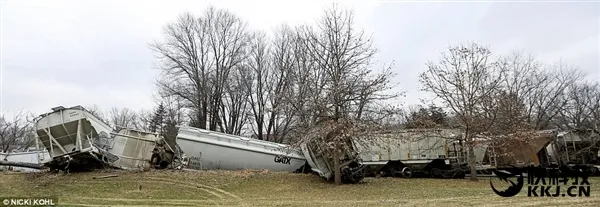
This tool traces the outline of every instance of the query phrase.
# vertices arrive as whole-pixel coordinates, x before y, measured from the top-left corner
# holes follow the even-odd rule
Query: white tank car
[[[300,151],[296,150],[286,149],[287,145],[217,132],[192,127],[180,126],[176,142],[188,159],[186,168],[192,169],[221,170],[262,170],[294,172],[302,169],[306,163],[306,159]]]

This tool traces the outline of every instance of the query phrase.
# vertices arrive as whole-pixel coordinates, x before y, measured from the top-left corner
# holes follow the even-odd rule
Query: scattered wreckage
[[[241,170],[245,169],[293,172],[312,172],[328,180],[333,180],[335,161],[322,153],[316,153],[316,143],[301,143],[298,149],[291,149],[289,145],[249,138],[180,125],[175,141],[170,143],[155,134],[132,129],[122,129],[116,132],[106,123],[81,106],[69,107],[53,107],[52,112],[41,115],[36,122],[36,130],[37,140],[49,152],[50,160],[41,164],[53,170],[67,170],[74,171],[109,167],[122,169],[157,168],[162,169],[167,168],[205,170]],[[351,143],[352,148],[347,150],[338,161],[343,183],[357,183],[364,179],[368,173],[373,173],[373,168],[394,173],[399,172],[405,176],[412,173],[410,160],[394,160],[394,157],[382,158],[380,151],[378,160],[369,159],[363,154],[357,153],[362,148],[355,143]],[[387,162],[383,166],[376,164],[383,161]]]
[[[157,135],[132,129],[122,129],[116,132],[106,123],[81,106],[76,106],[71,108],[55,107],[52,112],[41,115],[35,122],[36,136],[36,142],[48,151],[51,159],[47,162],[42,163],[43,166],[54,170],[65,170],[74,171],[89,170],[107,167],[122,169],[137,169],[149,167],[151,163],[161,168],[166,168],[165,163],[171,163],[174,153],[171,147]]]
[[[302,145],[302,149],[292,149],[287,145],[206,130],[192,127],[180,126],[174,143],[170,143],[156,134],[133,129],[124,128],[116,132],[105,122],[80,105],[68,108],[60,106],[52,109],[52,112],[42,114],[35,122],[36,136],[36,145],[46,150],[49,158],[39,164],[39,168],[48,168],[52,170],[82,171],[109,167],[127,170],[145,168],[165,168],[207,170],[241,170],[246,169],[294,172],[314,172],[327,179],[331,179],[333,174],[332,162],[313,152],[307,144]],[[349,153],[344,162],[340,164],[343,179],[345,183],[356,183],[364,178],[362,170],[365,166],[358,164],[358,155]]]
[[[366,175],[365,172],[366,165],[362,164],[360,158],[355,150],[355,144],[354,142],[350,144],[354,147],[343,152],[343,153],[339,161],[338,159],[339,165],[342,184],[353,184],[358,183],[364,179]],[[334,180],[335,164],[335,160],[328,157],[321,153],[316,153],[314,149],[316,148],[313,142],[305,142],[300,144],[301,149],[306,158],[308,164],[311,168],[311,170],[323,178],[330,181]]]
[[[40,171],[42,167],[40,163],[46,160],[51,159],[47,150],[39,150],[34,147],[24,150],[8,152],[0,152],[0,170],[18,171],[25,172],[35,172]]]
[[[333,180],[335,162],[330,157],[316,151],[317,147],[313,142],[300,143],[297,150],[288,145],[179,125],[177,134],[173,140],[163,138],[154,133],[125,128],[114,130],[106,123],[81,106],[75,106],[69,108],[57,107],[39,117],[35,124],[36,145],[45,153],[46,158],[29,163],[0,160],[0,165],[4,165],[40,169],[75,171],[99,169],[107,167],[128,170],[147,168],[165,169],[218,170],[264,170],[284,172],[314,173],[327,180]],[[396,132],[386,135],[388,140],[365,146],[351,141],[350,148],[343,152],[339,161],[342,183],[358,183],[366,177],[379,174],[409,178],[419,174],[431,177],[463,178],[468,170],[465,160],[461,161],[462,149],[456,147],[456,137],[462,134],[453,130],[434,130],[434,135],[410,130]],[[483,160],[493,160],[497,166],[496,159],[490,159],[496,149],[487,144],[476,150],[478,164],[489,164]],[[548,138],[554,136],[551,132],[546,138],[536,144],[534,151],[523,155],[524,159],[548,146]],[[391,141],[404,140],[397,143]],[[537,163],[544,162],[540,158]]]
[[[224,170],[242,170],[246,169],[257,170],[266,170],[278,172],[287,172],[306,173],[311,171],[328,180],[333,179],[333,159],[327,159],[322,155],[314,152],[312,143],[302,143],[299,149],[295,149],[288,145],[223,133],[185,126],[180,126],[176,141],[178,146],[180,146],[184,155],[184,167],[190,169],[215,170],[219,169]],[[363,169],[365,166],[360,164],[356,153],[348,152],[340,164],[342,179],[342,183],[359,183],[364,177]]]

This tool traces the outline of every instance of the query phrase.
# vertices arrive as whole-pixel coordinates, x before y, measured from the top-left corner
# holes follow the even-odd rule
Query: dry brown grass
[[[164,171],[153,170],[146,172],[132,172],[110,171],[70,174],[56,174],[44,173],[28,174],[0,172],[0,190],[2,196],[57,196],[60,206],[210,206],[214,205],[225,206],[403,206],[574,206],[600,206],[600,179],[592,179],[591,198],[528,198],[524,192],[512,198],[502,198],[494,194],[489,187],[489,178],[483,178],[478,182],[462,180],[409,179],[393,178],[367,178],[363,184],[336,186],[326,182],[315,175],[280,173],[264,171],[240,171],[236,172],[218,171]],[[120,176],[102,179],[92,179],[94,176],[117,174]]]

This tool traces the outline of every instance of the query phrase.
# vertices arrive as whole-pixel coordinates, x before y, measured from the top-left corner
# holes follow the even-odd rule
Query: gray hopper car
[[[445,129],[424,129],[420,130],[406,130],[382,133],[375,135],[369,139],[370,141],[366,143],[357,143],[357,146],[362,164],[368,166],[366,171],[368,176],[382,176],[403,177],[407,178],[414,177],[457,178],[464,178],[468,168],[467,163],[460,162],[456,157],[452,156],[449,147],[461,134],[459,130]]]

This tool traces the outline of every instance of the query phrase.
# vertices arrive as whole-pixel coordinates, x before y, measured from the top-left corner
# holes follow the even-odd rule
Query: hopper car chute
[[[449,149],[447,147],[450,142],[456,139],[459,134],[452,130],[424,130],[404,130],[388,132],[373,135],[372,142],[364,143],[359,146],[361,163],[368,166],[368,176],[377,176],[406,177],[404,178],[417,177],[454,178],[463,178],[467,169],[466,163],[458,162],[456,158],[450,157]]]
[[[41,115],[35,124],[36,135],[42,145],[48,150],[51,160],[45,164],[52,169],[69,169],[74,170],[96,168],[103,165],[102,160],[116,160],[115,156],[110,154],[105,151],[106,146],[110,146],[110,134],[112,131],[111,127],[87,110],[80,106],[70,107],[71,108],[57,107],[53,108],[52,112]]]
[[[52,170],[69,170],[74,171],[95,169],[108,167],[124,169],[139,168],[147,167],[152,154],[147,153],[149,149],[160,148],[165,144],[157,144],[156,136],[136,130],[128,129],[123,129],[118,132],[114,132],[112,128],[105,122],[83,107],[77,106],[67,108],[60,106],[52,109],[52,112],[46,113],[40,116],[35,122],[36,140],[41,145],[49,152],[50,160],[42,164]]]

